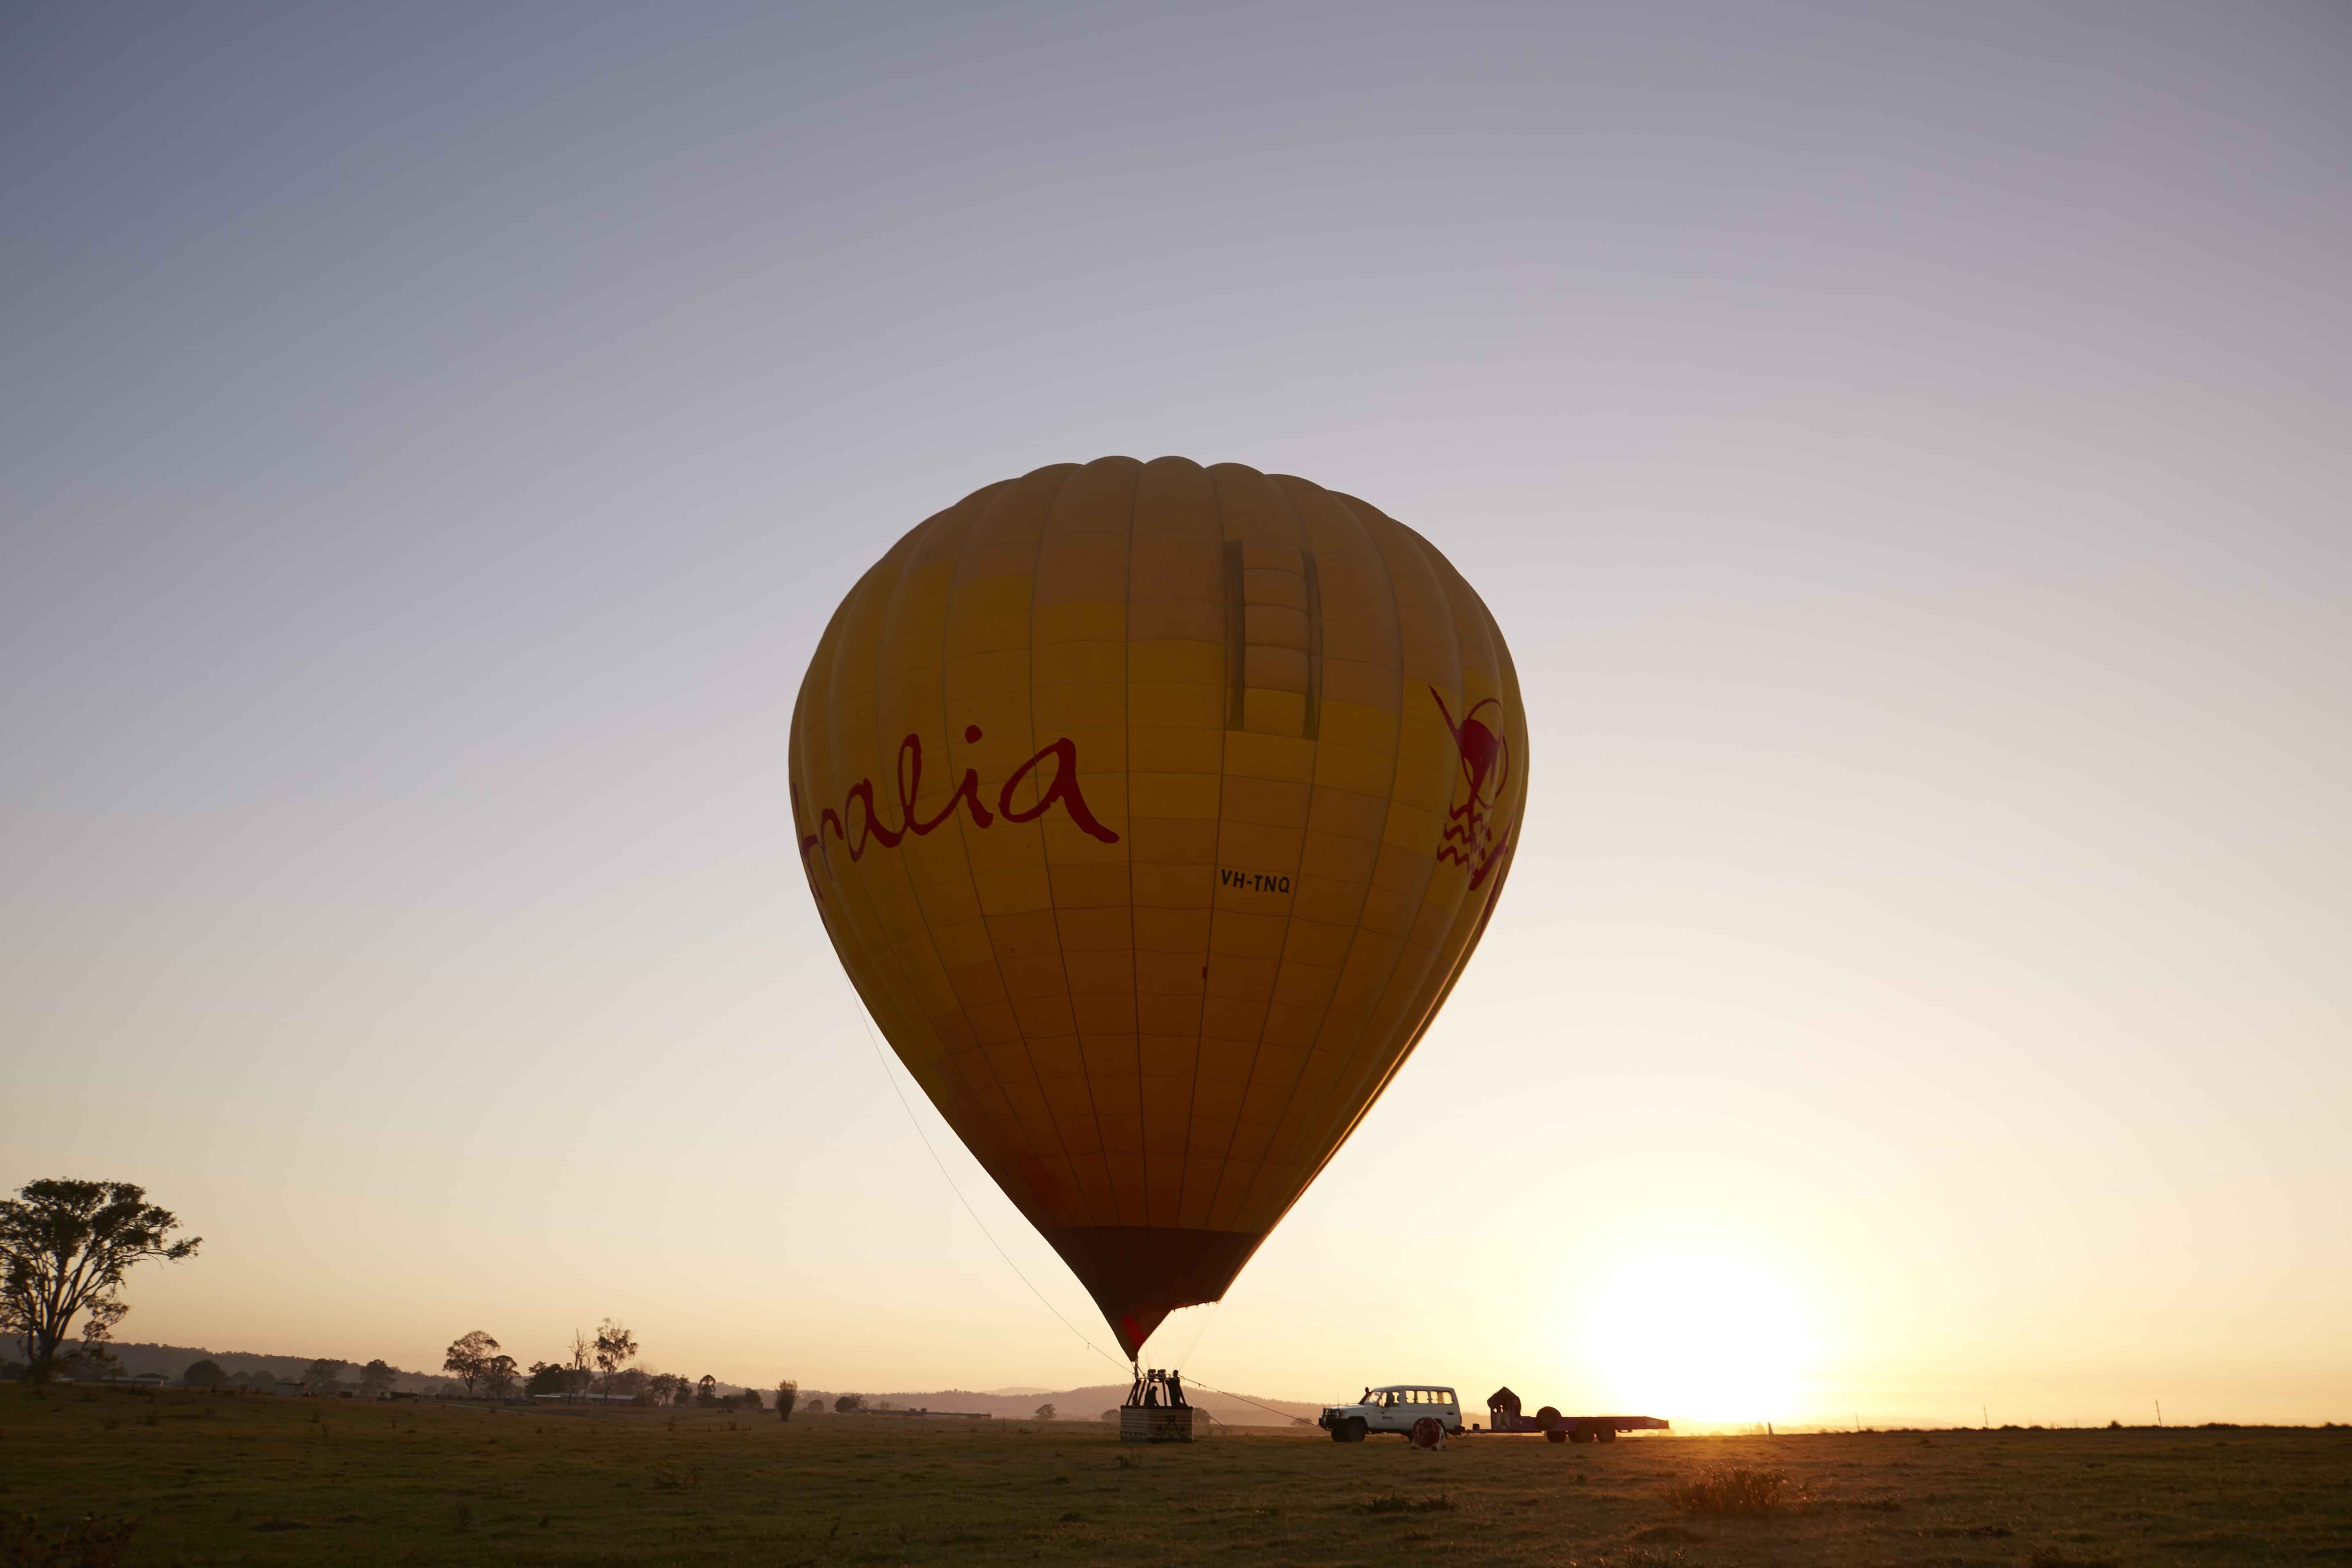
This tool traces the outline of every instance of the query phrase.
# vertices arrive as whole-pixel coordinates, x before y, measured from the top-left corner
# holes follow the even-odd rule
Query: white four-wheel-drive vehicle
[[[1385,1385],[1367,1389],[1359,1403],[1324,1408],[1317,1424],[1328,1431],[1335,1442],[1360,1442],[1370,1433],[1392,1433],[1409,1436],[1416,1421],[1434,1416],[1449,1435],[1458,1436],[1462,1430],[1460,1407],[1453,1387],[1421,1384]]]
[[[1436,1418],[1449,1436],[1460,1436],[1464,1430],[1459,1404],[1453,1387],[1431,1384],[1383,1385],[1367,1389],[1359,1403],[1324,1408],[1317,1423],[1337,1442],[1360,1442],[1370,1433],[1390,1432],[1410,1437],[1417,1421]],[[1615,1415],[1565,1416],[1548,1405],[1531,1416],[1523,1414],[1520,1397],[1506,1386],[1490,1396],[1488,1431],[1497,1434],[1540,1434],[1552,1443],[1614,1442],[1621,1432],[1671,1430],[1667,1421],[1649,1416]]]

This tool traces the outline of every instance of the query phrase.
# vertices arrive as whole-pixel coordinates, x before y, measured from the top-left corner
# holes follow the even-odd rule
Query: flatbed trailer
[[[1542,1434],[1549,1443],[1613,1442],[1622,1431],[1671,1430],[1669,1422],[1652,1416],[1612,1415],[1567,1416],[1547,1405],[1532,1415],[1523,1415],[1520,1397],[1507,1386],[1489,1396],[1489,1431],[1500,1434]]]

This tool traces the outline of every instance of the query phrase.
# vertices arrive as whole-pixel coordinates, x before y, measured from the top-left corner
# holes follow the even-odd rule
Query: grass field
[[[121,1563],[1330,1563],[1456,1557],[1477,1563],[1569,1564],[2201,1564],[2352,1561],[2352,1428],[1899,1433],[1745,1438],[1649,1437],[1598,1447],[1474,1436],[1436,1453],[1413,1453],[1393,1439],[1344,1447],[1306,1435],[1234,1435],[1182,1447],[1121,1447],[1108,1426],[835,1417],[782,1425],[771,1415],[652,1411],[572,1415],[389,1404],[0,1387],[0,1515],[37,1521],[42,1545],[0,1547],[0,1563],[100,1564],[114,1558],[50,1553],[72,1521],[89,1513],[138,1521]],[[1776,1505],[1752,1516],[1710,1511],[1744,1501]]]

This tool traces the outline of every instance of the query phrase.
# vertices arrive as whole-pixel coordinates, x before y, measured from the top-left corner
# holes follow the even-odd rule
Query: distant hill
[[[157,1372],[177,1383],[193,1363],[209,1358],[229,1374],[259,1371],[282,1378],[298,1380],[316,1357],[278,1355],[237,1352],[216,1352],[199,1347],[115,1342],[109,1345],[129,1375]],[[454,1379],[439,1374],[396,1369],[395,1390],[404,1393],[461,1393],[462,1385]],[[342,1382],[354,1384],[362,1362],[346,1360]],[[721,1381],[715,1384],[720,1394],[738,1394],[743,1386]]]
[[[986,1392],[961,1390],[876,1393],[862,1391],[867,1405],[983,1414],[1005,1420],[1032,1420],[1039,1405],[1054,1404],[1058,1420],[1094,1420],[1126,1398],[1124,1384],[1060,1390],[1017,1387]],[[193,1363],[209,1359],[231,1374],[258,1371],[281,1378],[299,1379],[315,1357],[214,1351],[197,1347],[125,1342],[110,1346],[129,1375],[157,1373],[177,1382]],[[1279,1426],[1297,1417],[1311,1422],[1320,1410],[1317,1405],[1276,1399],[1255,1401],[1192,1390],[1189,1398],[1217,1422],[1238,1426]],[[461,1392],[457,1381],[438,1374],[398,1369],[395,1387],[403,1393]],[[845,1390],[820,1390],[803,1385],[800,1397],[803,1410],[822,1402],[826,1406]],[[721,1394],[739,1394],[743,1386],[721,1381],[716,1386]],[[346,1362],[345,1383],[355,1381],[359,1362]],[[772,1389],[762,1389],[763,1395],[772,1404]]]
[[[298,1379],[317,1357],[277,1355],[237,1352],[215,1352],[202,1348],[140,1342],[116,1342],[110,1347],[129,1375],[159,1373],[176,1382],[194,1363],[209,1359],[231,1374],[260,1371],[280,1378]],[[399,1375],[394,1386],[404,1392],[431,1392],[459,1387],[454,1381],[440,1375],[398,1370]],[[347,1363],[346,1382],[354,1381],[360,1363]]]

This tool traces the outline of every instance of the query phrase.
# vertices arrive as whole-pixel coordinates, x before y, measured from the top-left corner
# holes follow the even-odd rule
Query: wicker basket
[[[1128,1405],[1119,1409],[1120,1441],[1157,1443],[1173,1442],[1191,1443],[1194,1437],[1194,1412],[1192,1406],[1142,1406]]]

